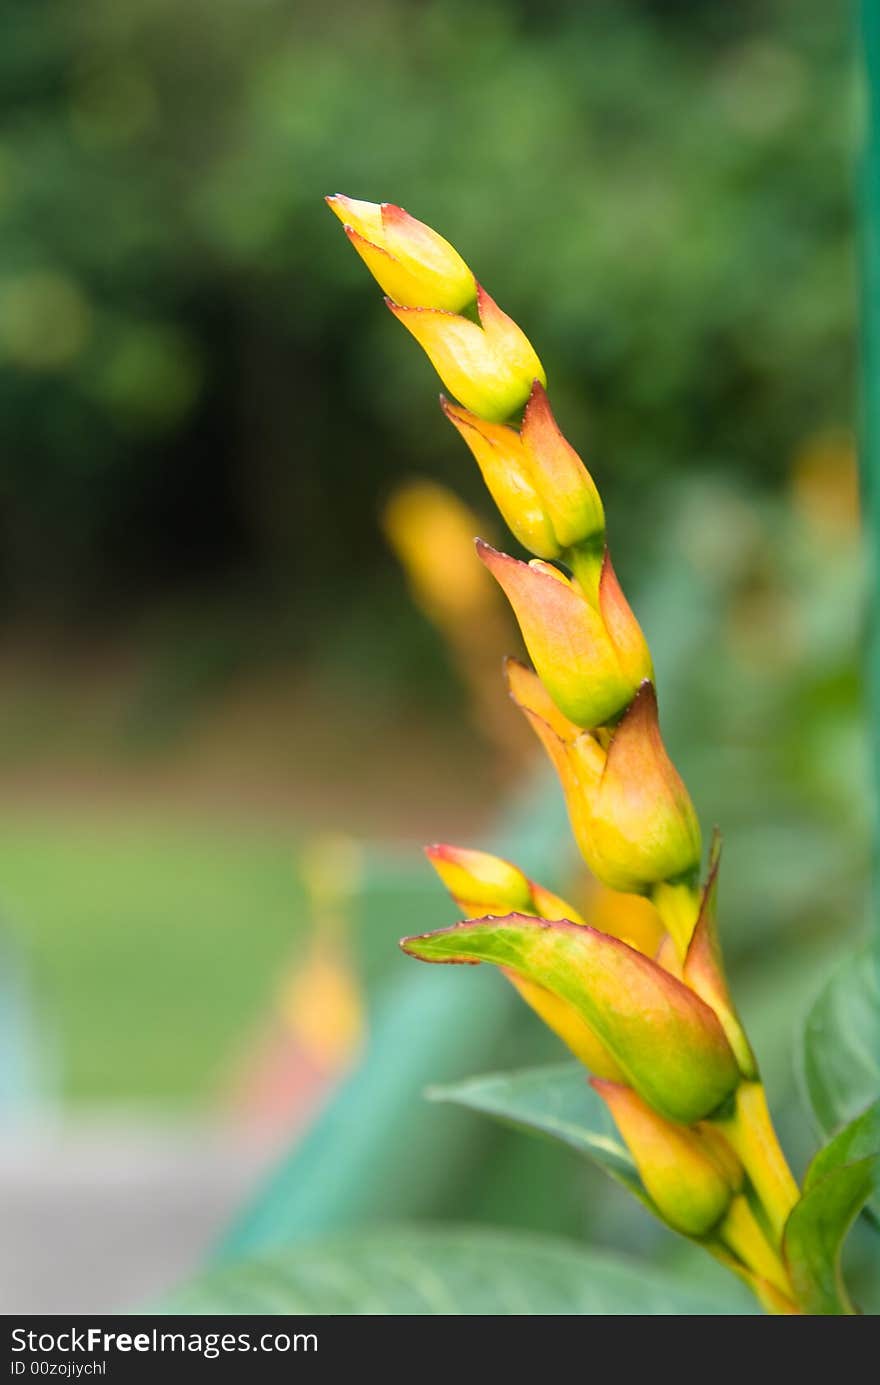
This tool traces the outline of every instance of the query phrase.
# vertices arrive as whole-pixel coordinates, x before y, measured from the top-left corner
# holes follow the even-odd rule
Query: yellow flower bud
[[[565,733],[565,722],[551,726],[529,702],[518,702],[559,773],[576,841],[589,867],[602,883],[625,893],[645,893],[656,883],[686,875],[698,868],[701,851],[700,829],[689,795],[668,756],[660,736],[655,693],[651,684],[644,683],[611,737],[607,752],[590,732]],[[529,695],[531,685],[517,674],[517,686]]]
[[[490,912],[504,913],[518,910],[530,912],[532,904],[532,893],[530,881],[515,865],[490,853],[443,844],[425,847],[425,853],[445,886],[460,909],[471,917]]]
[[[422,346],[447,389],[469,410],[490,421],[502,421],[514,415],[526,403],[535,380],[546,381],[543,367],[524,333],[497,305],[479,284],[477,290],[478,324],[463,316],[423,306],[404,306],[388,298],[388,307]]]
[[[620,1133],[632,1155],[644,1185],[662,1217],[676,1230],[687,1236],[704,1237],[717,1225],[728,1209],[734,1193],[721,1161],[697,1131],[670,1121],[661,1116],[629,1087],[593,1077],[591,1084],[608,1106]]]
[[[543,385],[535,381],[526,407],[521,432],[508,425],[491,423],[441,397],[442,408],[471,450],[496,505],[514,536],[528,549],[541,558],[557,558],[568,548],[600,538],[604,530],[604,512],[595,484],[577,454],[564,439],[554,420]]]
[[[385,293],[401,306],[431,308],[457,313],[475,301],[477,288],[473,274],[455,249],[438,233],[397,206],[360,201],[338,194],[326,198],[327,204],[343,223],[347,236]]]
[[[590,800],[592,850],[601,866],[595,873],[617,889],[646,889],[655,882],[685,876],[698,868],[701,855],[701,833],[692,802],[664,747],[659,728],[656,695],[652,684],[645,682],[613,734],[601,778]]]
[[[523,638],[541,681],[564,716],[581,727],[598,727],[614,720],[631,702],[642,680],[652,677],[652,668],[647,645],[633,617],[629,626],[624,623],[617,595],[619,591],[608,564],[600,586],[599,610],[594,609],[577,586],[556,569],[551,570],[536,562],[526,564],[477,541],[478,554],[505,591],[519,623]],[[603,587],[607,605],[603,605]]]
[[[544,558],[559,557],[561,549],[554,533],[551,521],[530,471],[529,460],[519,432],[507,425],[487,422],[467,410],[452,404],[441,395],[441,407],[470,449],[479,467],[485,483],[501,515],[514,537],[528,550]]]

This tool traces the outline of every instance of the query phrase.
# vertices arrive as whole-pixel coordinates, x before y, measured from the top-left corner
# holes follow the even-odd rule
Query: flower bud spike
[[[449,929],[403,939],[400,946],[409,954],[433,962],[490,962],[516,971],[573,1006],[610,1053],[632,1087],[656,1112],[682,1124],[692,1124],[719,1109],[741,1079],[735,1060],[716,1016],[695,994],[639,952],[615,938],[566,921],[551,922],[518,914],[461,922]]]
[[[682,978],[716,1013],[738,1062],[744,1077],[755,1079],[758,1074],[755,1058],[733,1004],[724,974],[717,928],[717,886],[721,852],[721,838],[716,828],[710,851],[709,875],[703,891],[699,915],[683,965]]]
[[[644,1186],[664,1219],[674,1229],[689,1237],[706,1237],[728,1211],[734,1192],[714,1159],[710,1157],[698,1132],[661,1118],[632,1088],[592,1077],[591,1084],[609,1108],[623,1140],[631,1152]]]
[[[336,194],[324,200],[343,223],[346,235],[384,292],[397,303],[405,306],[430,308],[458,313],[475,301],[477,288],[474,276],[459,254],[443,237],[394,204],[372,204]]]
[[[588,1067],[638,1165],[637,1197],[751,1285],[768,1312],[793,1314],[810,1310],[782,1251],[799,1192],[772,1125],[755,1059],[732,1002],[721,960],[716,918],[720,840],[712,843],[705,887],[700,891],[701,833],[692,802],[663,745],[648,644],[617,580],[606,543],[604,507],[594,480],[556,422],[546,391],[544,370],[527,336],[483,288],[452,244],[399,207],[337,196],[326,199],[350,242],[386,294],[386,305],[424,349],[451,397],[440,404],[473,455],[495,504],[532,561],[524,563],[478,540],[478,556],[511,605],[536,672],[512,660],[506,665],[509,692],[541,741],[559,777],[577,844],[599,886],[583,915],[510,863],[489,853],[442,845],[427,848],[429,858],[468,920],[438,932],[402,939],[402,949],[423,961],[495,965],[538,1015]],[[498,618],[497,592],[480,567],[449,556],[449,536],[462,534],[447,505],[443,528],[424,519],[435,506],[396,505],[386,524],[422,604],[475,668]]]
[[[463,406],[487,421],[502,422],[516,414],[526,402],[535,379],[545,380],[543,368],[530,343],[521,330],[494,302],[482,287],[478,285],[477,302],[479,325],[460,315],[419,305],[405,306],[387,297],[387,306],[422,346],[444,384]]]
[[[582,727],[598,727],[616,718],[632,699],[638,686],[624,671],[601,616],[561,573],[553,573],[506,555],[478,540],[478,555],[500,583],[516,615],[526,647],[545,688],[564,716]]]

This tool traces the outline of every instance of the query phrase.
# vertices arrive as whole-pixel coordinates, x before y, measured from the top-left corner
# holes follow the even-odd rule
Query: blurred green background
[[[377,523],[387,495],[413,473],[436,478],[489,515],[469,457],[439,414],[431,369],[391,318],[321,199],[329,191],[399,203],[446,234],[535,343],[547,367],[559,421],[590,464],[606,499],[616,563],[656,652],[667,739],[705,820],[726,828],[725,930],[771,1085],[790,1098],[791,1030],[812,989],[866,919],[867,820],[859,681],[861,583],[852,440],[855,340],[853,169],[859,110],[847,6],[819,0],[627,0],[304,4],[302,0],[7,1],[1,62],[4,111],[0,158],[0,920],[21,950],[52,1080],[67,1101],[181,1107],[213,1103],[268,1013],[308,913],[295,862],[316,832],[341,831],[374,841],[430,889],[414,843],[444,837],[484,845],[527,750],[505,756],[475,727],[461,670],[414,604]],[[448,917],[439,889],[418,919],[405,892],[371,912],[362,965],[378,976],[399,932]],[[544,1056],[547,1044],[529,1027],[518,1056]]]

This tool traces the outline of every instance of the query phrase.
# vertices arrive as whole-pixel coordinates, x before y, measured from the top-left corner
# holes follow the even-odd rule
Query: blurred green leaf
[[[628,1151],[620,1140],[606,1105],[590,1086],[582,1064],[567,1062],[508,1073],[490,1074],[447,1085],[429,1088],[428,1095],[431,1100],[456,1104],[480,1111],[521,1129],[535,1131],[569,1146],[592,1160],[646,1204],[650,1202]]]
[[[849,1299],[840,1268],[840,1257],[846,1234],[861,1209],[880,1185],[880,1103],[876,1103],[837,1134],[816,1156],[807,1172],[802,1196],[789,1217],[784,1236],[784,1252],[799,1304],[810,1314],[825,1315],[853,1314],[856,1310]]]
[[[359,1315],[739,1315],[755,1312],[743,1288],[732,1279],[729,1289],[698,1289],[682,1275],[642,1265],[608,1253],[585,1251],[562,1239],[468,1228],[394,1229],[362,1233],[228,1266],[185,1288],[157,1310],[177,1314],[249,1314],[253,1313]]]
[[[851,955],[838,967],[812,1004],[805,1022],[800,1061],[801,1083],[820,1130],[827,1136],[843,1123],[852,1120],[880,1095],[880,994],[875,956],[869,947]]]
[[[380,889],[386,869],[372,871],[362,920],[374,1008],[367,1044],[361,1060],[308,1131],[287,1150],[225,1234],[215,1253],[228,1261],[288,1244],[304,1235],[331,1232],[378,1216],[390,1220],[436,1214],[438,1207],[460,1206],[462,1184],[472,1187],[483,1146],[472,1122],[457,1113],[433,1109],[421,1098],[428,1082],[456,1080],[476,1050],[490,1061],[526,1013],[511,988],[487,970],[473,968],[466,984],[453,985],[440,969],[413,967],[392,942],[401,933],[401,908],[430,925],[446,907],[442,893],[426,872],[407,886],[391,873]],[[555,887],[567,860],[568,843],[561,829],[563,809],[549,775],[541,772],[514,801],[489,847]]]

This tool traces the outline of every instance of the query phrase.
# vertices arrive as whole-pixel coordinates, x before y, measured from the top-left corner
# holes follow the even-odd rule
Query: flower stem
[[[675,883],[664,881],[655,885],[651,893],[651,899],[660,914],[664,924],[672,938],[681,959],[685,957],[698,918],[700,903],[699,893],[692,884],[679,882]]]
[[[731,1113],[714,1119],[712,1123],[724,1134],[742,1162],[764,1212],[776,1247],[780,1247],[786,1221],[799,1196],[798,1188],[781,1149],[770,1117],[763,1086],[760,1082],[745,1081],[738,1088]]]
[[[752,1284],[764,1304],[772,1313],[788,1313],[796,1310],[790,1298],[792,1292],[782,1259],[769,1243],[745,1196],[741,1194],[734,1197],[717,1233],[722,1243],[737,1256],[741,1263],[772,1291],[767,1293],[761,1285]]]
[[[599,585],[604,558],[604,534],[595,540],[588,540],[569,549],[564,554],[564,560],[570,567],[586,599],[594,609],[598,608]]]

